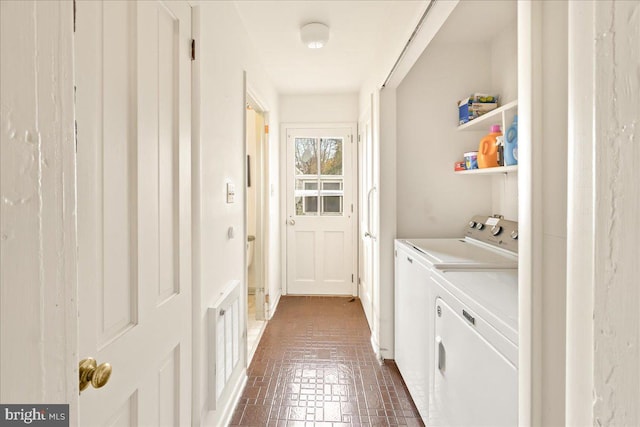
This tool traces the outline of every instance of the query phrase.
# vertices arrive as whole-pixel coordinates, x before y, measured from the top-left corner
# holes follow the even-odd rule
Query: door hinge
[[[351,281],[353,284],[354,282],[354,274],[352,274]]]
[[[359,276],[358,281],[358,285],[361,285],[361,279]]]
[[[73,0],[73,31],[75,34],[76,30],[76,11],[77,13],[76,4],[76,0]]]
[[[359,143],[361,140],[361,136],[359,133],[357,140]]]
[[[192,39],[191,42],[191,59],[193,62],[196,58],[195,47],[195,39]]]
[[[264,129],[264,133],[267,134],[269,134],[269,125],[265,125]]]
[[[352,202],[351,207],[351,213],[355,212],[354,211],[354,206]]]
[[[353,143],[353,135],[350,135],[350,142]]]

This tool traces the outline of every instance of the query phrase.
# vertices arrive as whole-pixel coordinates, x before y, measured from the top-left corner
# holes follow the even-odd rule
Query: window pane
[[[317,215],[318,209],[318,196],[306,196],[304,197],[296,197],[295,199],[296,215],[300,216],[309,215]]]
[[[320,152],[321,174],[324,175],[343,175],[342,154],[342,148],[343,144],[342,139],[332,138],[320,139]]]
[[[323,215],[338,215],[342,214],[343,209],[342,208],[343,200],[343,196],[322,196],[323,204]]]
[[[295,159],[296,175],[318,175],[317,142],[314,138],[295,138]]]
[[[296,194],[297,194],[302,190],[317,190],[318,188],[318,183],[317,179],[311,178],[313,179],[302,178],[304,179],[296,179],[295,182],[295,186]],[[317,193],[317,191],[313,192]]]
[[[330,190],[328,191],[334,190],[341,191],[342,189],[342,181],[323,181],[322,184],[322,190],[325,191]]]

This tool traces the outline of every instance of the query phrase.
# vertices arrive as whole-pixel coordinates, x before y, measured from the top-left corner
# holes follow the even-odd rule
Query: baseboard
[[[272,319],[277,309],[282,294],[279,292],[270,305],[269,310],[269,316],[268,320]]]
[[[379,345],[374,334],[371,334],[371,337],[370,342],[375,355],[376,355],[376,358],[380,364],[383,364],[384,359],[382,356]]]
[[[216,417],[218,411],[209,411],[203,425],[204,426],[209,426],[224,427],[229,425],[233,416],[235,410],[239,402],[248,380],[246,368],[242,370],[240,382],[238,381],[231,394],[227,404],[221,413],[220,417]],[[218,419],[216,424],[216,418]]]
[[[266,328],[268,322],[266,321],[262,321],[262,324],[254,345],[250,352],[249,351],[248,357],[247,366],[250,366],[251,363],[261,339],[263,335]]]
[[[360,301],[368,323],[370,331],[371,330],[373,330],[373,314],[371,311],[371,302],[370,295],[369,293],[365,291],[360,296]],[[365,307],[369,307],[369,311],[366,310]]]

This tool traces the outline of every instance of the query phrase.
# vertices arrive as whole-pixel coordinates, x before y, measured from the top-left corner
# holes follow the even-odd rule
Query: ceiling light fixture
[[[325,24],[314,22],[305,25],[301,27],[300,32],[300,36],[302,41],[308,48],[313,49],[319,49],[323,47],[328,42],[329,38],[329,27]]]

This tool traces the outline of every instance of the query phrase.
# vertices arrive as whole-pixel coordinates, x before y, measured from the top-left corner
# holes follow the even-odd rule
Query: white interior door
[[[373,288],[373,270],[374,242],[376,238],[374,230],[376,212],[374,206],[377,190],[374,185],[373,166],[373,142],[370,112],[368,110],[359,124],[358,150],[359,166],[359,195],[360,199],[359,220],[359,261],[358,265],[359,271],[359,286],[358,293],[366,316],[370,326],[373,330],[373,299],[374,295]]]
[[[109,362],[114,370],[109,381],[102,389],[87,388],[80,396],[80,426],[187,426],[191,419],[191,364],[190,111],[190,66],[191,11],[186,2],[134,1],[81,1],[77,3],[76,62],[78,148],[79,346],[80,358],[94,357],[98,364]]]
[[[350,295],[354,293],[355,268],[354,264],[355,256],[353,237],[353,196],[354,192],[353,171],[353,128],[346,127],[331,129],[287,129],[287,293],[292,294],[321,295]]]

